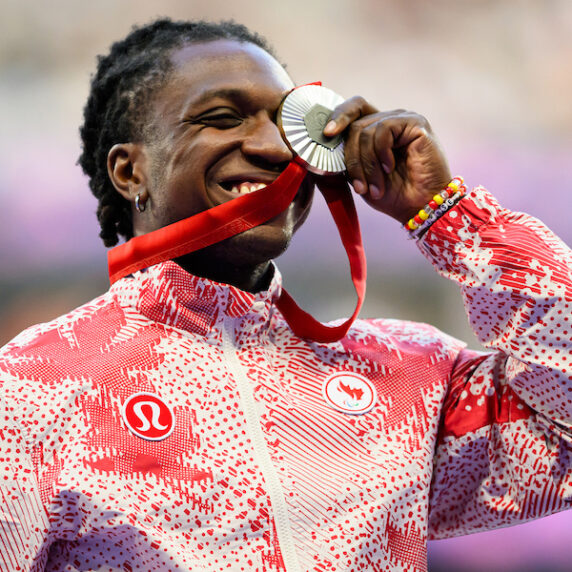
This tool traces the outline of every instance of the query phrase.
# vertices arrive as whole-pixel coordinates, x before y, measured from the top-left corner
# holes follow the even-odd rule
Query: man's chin
[[[285,230],[282,226],[273,224],[270,222],[243,232],[220,243],[237,264],[241,262],[254,265],[270,261],[278,257],[285,252],[290,244],[292,237],[292,233]]]
[[[177,262],[188,269],[193,267],[202,268],[208,267],[212,268],[219,267],[240,268],[246,271],[249,267],[253,269],[278,257],[286,251],[292,239],[292,232],[287,231],[284,227],[268,223],[243,232],[195,252],[180,257]]]

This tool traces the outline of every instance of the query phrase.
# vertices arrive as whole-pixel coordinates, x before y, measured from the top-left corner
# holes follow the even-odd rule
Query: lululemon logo
[[[324,381],[322,389],[323,396],[326,402],[333,408],[344,413],[352,415],[360,415],[369,412],[375,405],[377,396],[373,383],[369,380],[361,375],[350,372],[343,372],[332,375]]]
[[[131,395],[124,403],[122,409],[122,417],[129,430],[137,436],[146,440],[157,441],[167,438],[174,431],[175,419],[172,410],[160,397],[155,394],[142,392]]]

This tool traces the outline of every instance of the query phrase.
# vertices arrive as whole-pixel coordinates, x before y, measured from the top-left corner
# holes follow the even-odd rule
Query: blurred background
[[[105,52],[111,42],[124,36],[132,26],[156,17],[236,19],[268,37],[297,84],[318,80],[345,96],[361,94],[381,109],[409,108],[427,116],[445,148],[454,174],[462,174],[469,185],[484,184],[509,208],[537,215],[571,245],[572,135],[572,3],[568,0],[269,0],[161,0],[100,0],[96,2],[0,0],[0,345],[31,324],[50,319],[102,293],[107,288],[106,253],[97,236],[96,203],[76,162],[80,151],[78,130],[96,55]],[[396,317],[429,322],[479,348],[468,326],[456,287],[437,277],[396,223],[359,206],[369,265],[368,298],[362,316]],[[430,543],[431,571],[570,571],[572,513],[564,513],[534,523],[470,537]],[[354,300],[347,265],[333,225],[318,196],[312,214],[287,254],[278,261],[287,286],[301,304],[324,320],[346,315],[353,309]]]

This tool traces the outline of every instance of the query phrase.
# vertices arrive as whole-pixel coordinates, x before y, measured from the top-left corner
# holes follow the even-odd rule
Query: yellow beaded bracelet
[[[440,211],[443,204],[449,199],[458,194],[460,198],[466,191],[463,178],[458,176],[451,180],[445,189],[431,198],[433,199],[426,204],[421,210],[404,225],[407,231],[416,231],[422,227],[427,228],[438,218],[437,213],[438,209]],[[441,212],[439,212],[439,216],[448,210],[452,204]]]

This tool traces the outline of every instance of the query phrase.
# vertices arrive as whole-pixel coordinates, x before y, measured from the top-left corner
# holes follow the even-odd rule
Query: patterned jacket
[[[569,507],[572,499],[572,357],[571,352],[572,252],[537,220],[502,209],[484,189],[477,189],[433,225],[419,245],[440,273],[460,284],[472,326],[490,353],[474,352],[429,325],[393,320],[360,320],[340,343],[318,344],[295,337],[273,304],[281,288],[278,272],[269,290],[255,295],[189,275],[171,261],[118,281],[105,295],[48,324],[32,327],[6,346],[0,356],[0,570],[99,571],[342,570],[426,570],[426,538],[440,538],[521,522]]]

